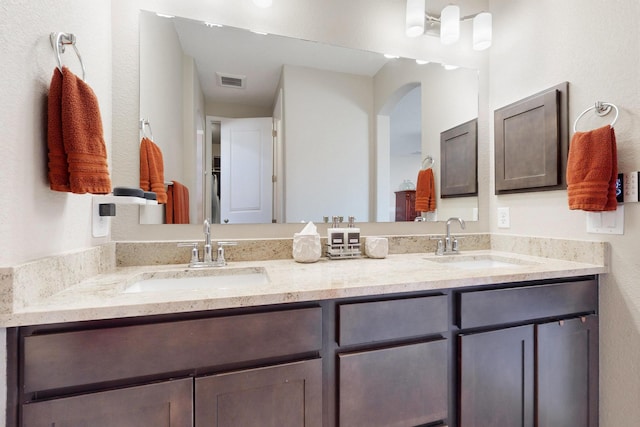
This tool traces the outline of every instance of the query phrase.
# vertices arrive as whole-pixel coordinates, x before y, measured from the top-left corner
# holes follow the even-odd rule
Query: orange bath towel
[[[105,194],[111,192],[111,183],[107,161],[107,152],[103,134],[102,122],[97,97],[91,88],[67,68],[63,66],[62,73],[56,69],[52,78],[48,102],[48,127],[49,173],[50,187],[57,191],[70,191],[74,193],[82,193]]]
[[[163,156],[159,147],[149,139],[145,137],[140,144],[140,189],[147,191],[152,191],[156,193],[158,203],[162,204],[167,203],[167,192],[165,191],[164,176],[164,169]]]
[[[187,187],[176,181],[173,181],[173,184],[168,186],[167,194],[166,213],[166,224],[189,224],[189,192]]]
[[[432,169],[420,170],[417,178],[415,210],[417,212],[431,212],[436,210],[436,204],[435,181]]]
[[[48,115],[47,119],[48,123],[47,132],[48,158],[48,176],[51,190],[70,192],[68,164],[66,152],[64,146],[62,126],[62,74],[57,67],[53,73],[50,85],[48,97]]]
[[[570,144],[567,167],[568,201],[571,210],[597,211],[611,211],[617,208],[616,194],[617,166],[617,153],[615,133],[613,128],[609,125],[587,132],[575,132]]]

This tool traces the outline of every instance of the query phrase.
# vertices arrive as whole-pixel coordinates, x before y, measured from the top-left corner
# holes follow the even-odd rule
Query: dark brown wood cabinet
[[[444,336],[449,327],[449,299],[447,295],[427,295],[410,298],[388,298],[375,301],[346,303],[338,304],[338,336],[337,365],[338,425],[342,427],[361,426],[373,427],[404,426],[414,426],[447,420],[448,414],[449,380],[448,376],[449,356],[448,340]]]
[[[320,359],[285,364],[195,378],[195,402],[196,410],[195,427],[227,427],[250,426],[273,427],[322,427],[322,364]]]
[[[343,427],[356,426],[378,427],[399,426],[417,426],[446,419],[448,414],[447,341],[443,340],[405,345],[395,347],[341,354],[339,356],[339,425]]]
[[[599,336],[598,317],[593,315],[583,317],[536,325],[537,346],[536,350],[538,391],[537,400],[536,423],[537,427],[573,427],[577,426],[594,427],[598,425],[598,391],[599,387],[598,372],[599,359],[598,354]]]
[[[7,426],[30,426],[242,427],[413,427],[419,425],[458,427],[598,427],[598,351],[597,280],[593,277],[564,279],[338,299],[316,302],[145,317],[11,328],[7,329],[8,385]]]
[[[598,423],[598,347],[597,284],[595,280],[580,280],[571,282],[473,292],[461,292],[457,297],[459,313],[458,323],[474,329],[470,332],[461,331],[458,335],[459,372],[458,395],[458,427],[489,427],[500,425],[519,427],[596,427]],[[518,324],[524,321],[529,324],[508,327],[509,323]]]
[[[189,427],[193,422],[193,386],[191,377],[147,385],[80,395],[26,404],[22,408],[22,425],[26,427],[46,426],[83,427],[87,426],[96,427]]]
[[[416,213],[415,206],[416,190],[404,190],[395,192],[396,197],[395,212],[395,221],[399,222],[404,221],[414,221],[417,215]]]
[[[533,362],[534,326],[529,325],[519,327],[459,336],[460,365],[459,369],[460,377],[459,426],[464,427],[492,427],[499,426],[522,427],[533,427],[533,403],[534,381]]]
[[[534,325],[523,326],[460,336],[460,411],[459,426],[464,427],[490,427],[498,425],[507,425],[515,427],[587,427],[598,426],[598,326],[597,316],[584,317]]]
[[[318,354],[322,346],[322,314],[320,306],[312,306],[216,316],[214,311],[208,317],[193,319],[171,316],[160,321],[99,321],[78,325],[48,325],[22,328],[18,343],[21,368],[18,377],[21,426],[110,427],[165,427],[227,426],[320,427],[322,423],[322,364]]]

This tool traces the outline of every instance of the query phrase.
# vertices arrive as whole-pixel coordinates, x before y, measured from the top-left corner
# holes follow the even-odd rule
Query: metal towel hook
[[[52,46],[56,52],[56,56],[59,70],[62,72],[62,66],[61,53],[64,53],[66,49],[66,45],[71,45],[73,48],[79,60],[82,70],[82,80],[85,81],[86,79],[86,70],[82,58],[76,45],[76,36],[71,33],[61,33],[63,32],[56,33],[54,32],[50,34],[50,39]]]
[[[142,133],[142,137],[146,137],[145,127],[146,128],[148,128],[149,132],[149,138],[152,142],[153,140],[153,136],[151,127],[150,123],[148,119],[140,119],[139,123],[139,127]]]
[[[426,155],[422,162],[422,169],[425,170],[431,168],[434,164],[435,162],[432,156],[428,154],[429,155]]]
[[[611,104],[605,103],[601,101],[597,101],[594,108],[597,115],[601,117],[606,115],[607,114],[611,111]]]
[[[602,117],[608,114],[612,109],[615,110],[615,116],[610,124],[611,127],[613,128],[618,118],[619,113],[618,109],[616,105],[608,102],[597,101],[593,106],[588,108],[581,113],[576,119],[574,123],[573,128],[574,134],[577,130],[577,124],[580,119],[589,111],[594,110],[598,116]]]

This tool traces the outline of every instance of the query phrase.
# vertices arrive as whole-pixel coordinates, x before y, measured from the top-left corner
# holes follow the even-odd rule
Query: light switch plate
[[[497,214],[498,218],[497,223],[498,228],[510,228],[510,212],[509,207],[499,207],[497,210]]]
[[[638,179],[639,172],[634,170],[634,172],[624,173],[623,185],[624,193],[623,199],[625,203],[632,202],[639,202]]]
[[[624,205],[618,205],[617,210],[615,211],[599,212],[587,212],[587,232],[595,234],[617,234],[621,235],[624,234]]]

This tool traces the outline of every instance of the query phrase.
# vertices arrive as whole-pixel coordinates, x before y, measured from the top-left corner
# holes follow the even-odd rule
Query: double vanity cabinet
[[[379,295],[286,304],[12,328],[8,330],[9,368],[9,426],[105,426],[330,427],[452,426],[467,427],[596,427],[598,422],[598,292],[597,277],[583,277]]]

